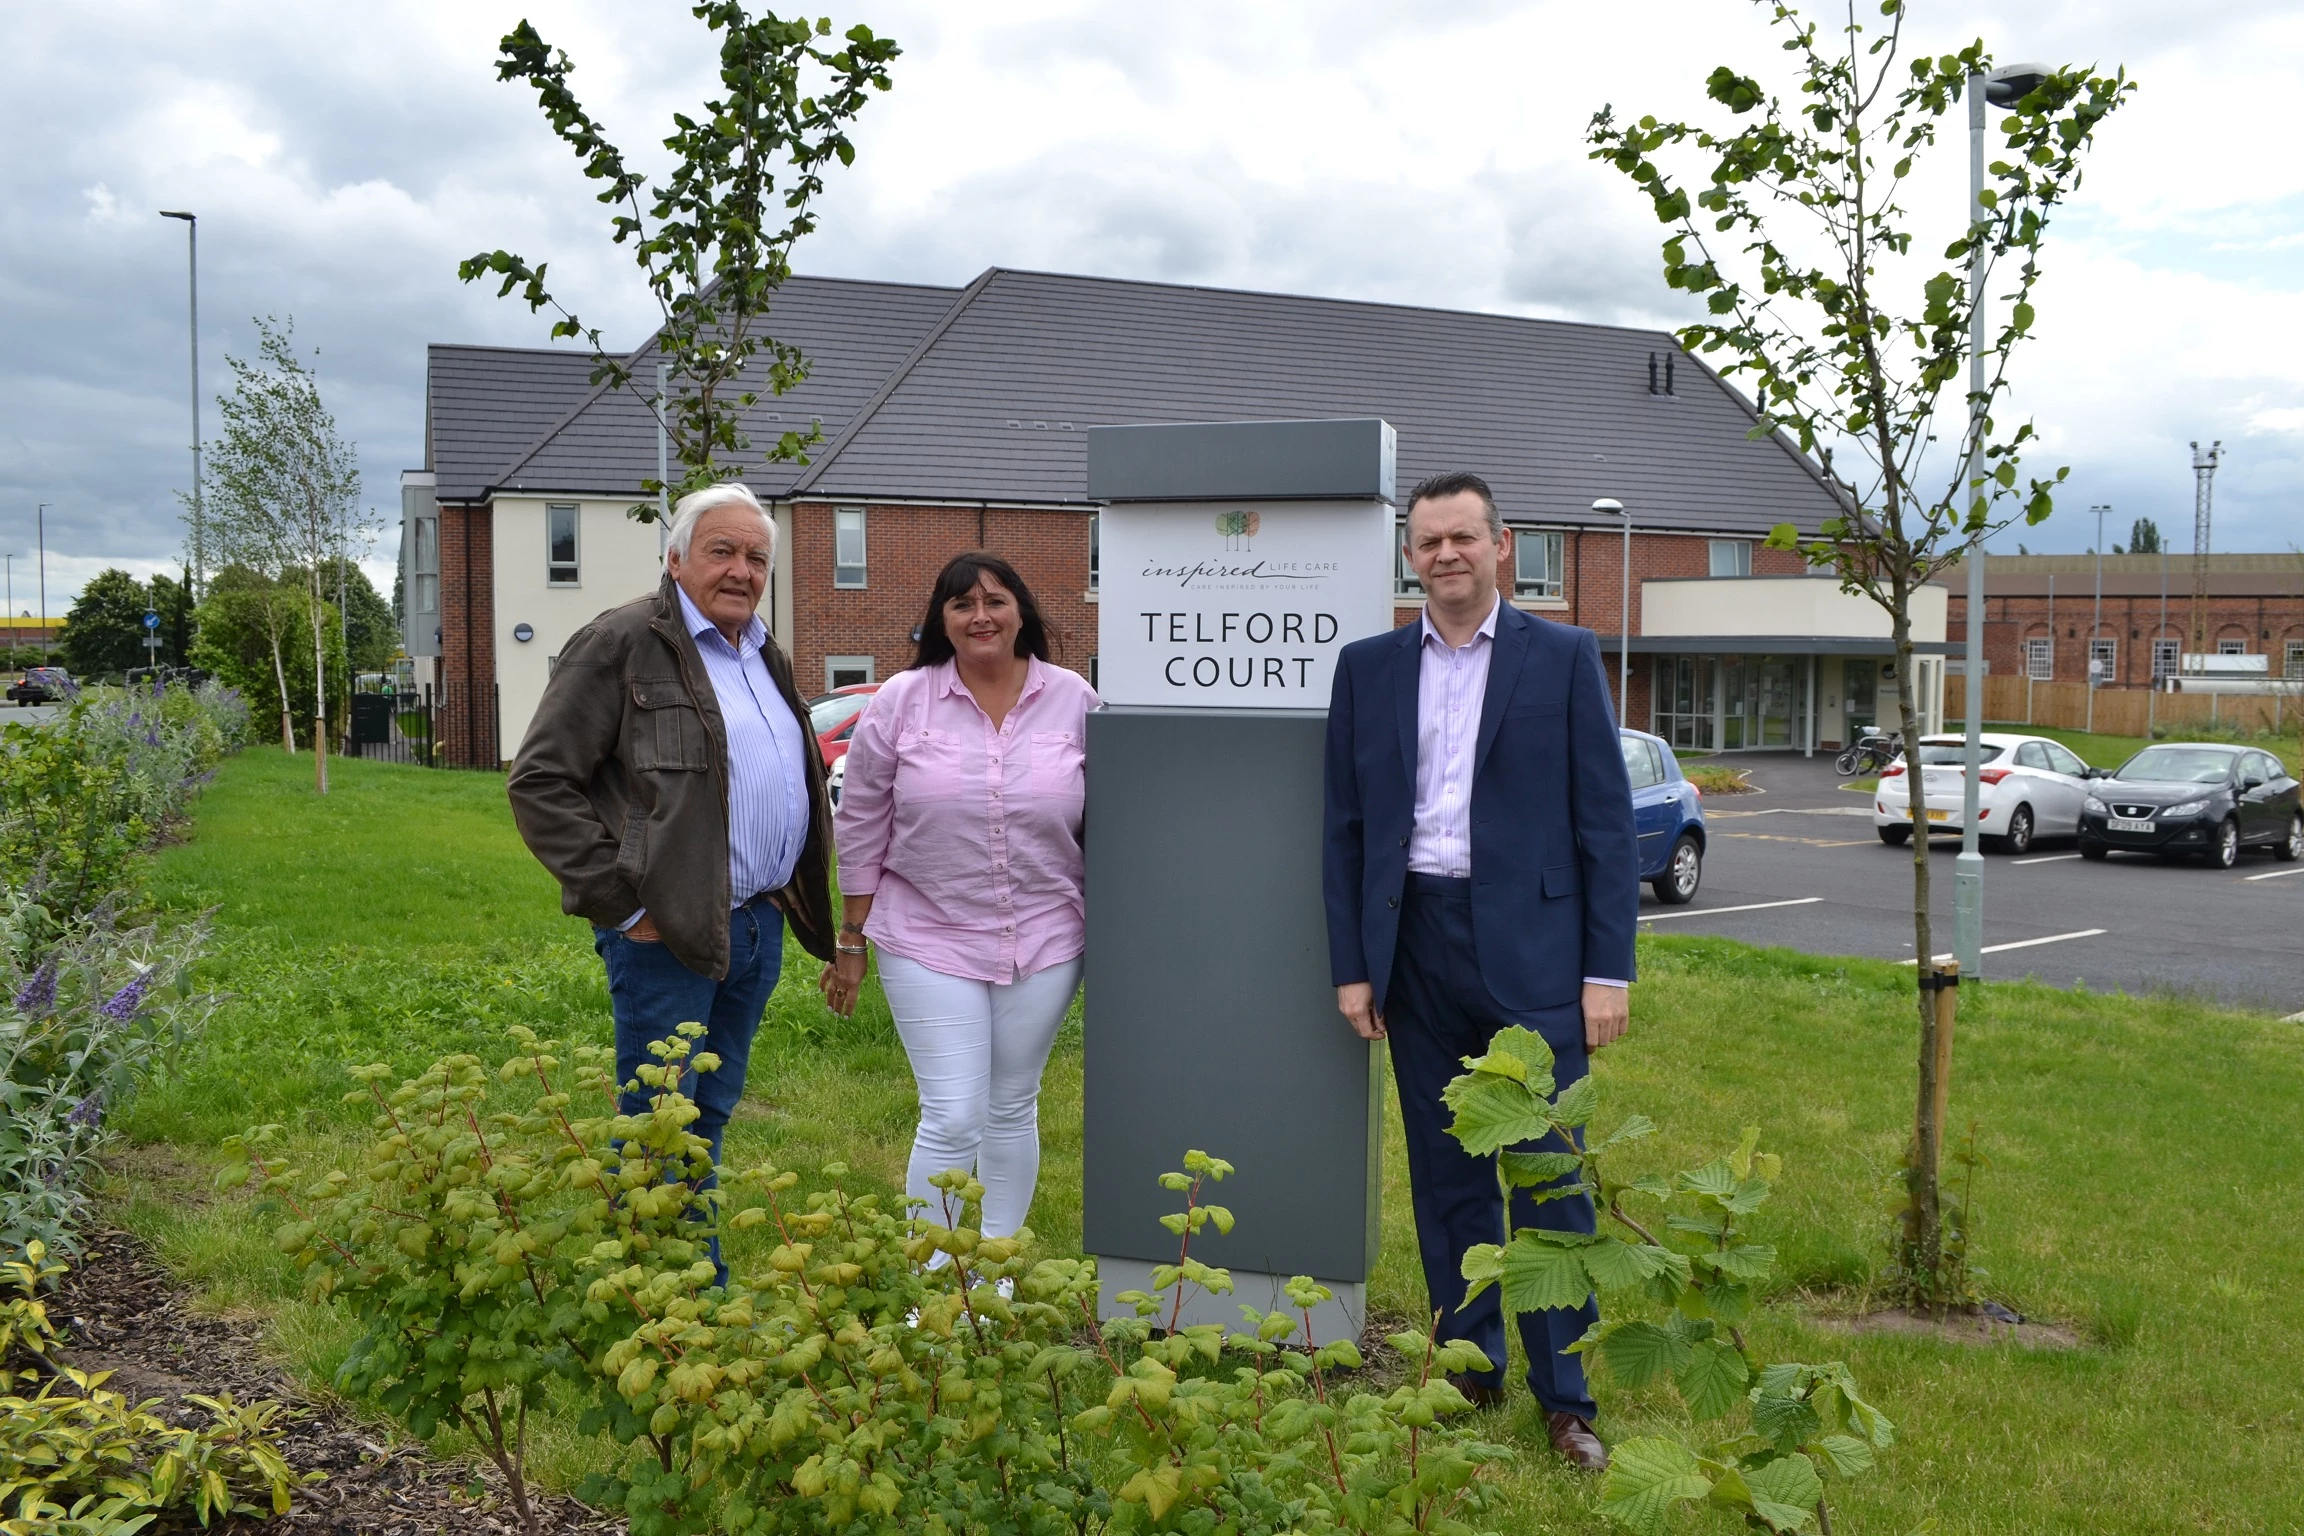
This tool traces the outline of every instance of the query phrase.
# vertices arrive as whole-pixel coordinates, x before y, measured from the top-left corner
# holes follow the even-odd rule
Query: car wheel
[[[1691,900],[1698,890],[1701,877],[1702,850],[1693,836],[1683,834],[1674,845],[1664,873],[1652,882],[1652,888],[1660,902],[1672,905],[1684,904]]]
[[[2236,864],[2240,851],[2240,835],[2237,821],[2227,817],[2212,833],[2212,843],[2205,856],[2213,868],[2229,869]]]
[[[2078,845],[2078,852],[2083,859],[2094,861],[2104,861],[2108,859],[2109,849],[2104,843],[2083,840]]]
[[[1906,845],[1911,835],[1911,828],[1906,825],[1881,825],[1876,828],[1881,841],[1889,846],[1896,847]]]
[[[1998,851],[2013,855],[2021,855],[2029,851],[2033,843],[2035,834],[2035,820],[2033,811],[2029,804],[2020,804],[2009,818],[2007,832],[2004,836],[1985,840]]]
[[[2293,862],[2304,857],[2304,811],[2291,816],[2286,836],[2272,847],[2274,859],[2284,862]]]

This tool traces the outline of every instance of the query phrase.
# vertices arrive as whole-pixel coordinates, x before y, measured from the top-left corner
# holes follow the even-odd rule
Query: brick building
[[[2184,655],[2265,656],[2265,676],[2304,682],[2304,554],[2213,554],[2208,558],[2207,593],[2196,631],[2193,607],[2194,561],[2190,555],[2104,555],[2098,601],[2098,558],[2091,555],[1988,557],[1985,569],[1984,649],[1989,675],[2084,684],[2092,657],[2101,663],[2100,687],[2141,688],[2177,675]],[[1966,634],[1966,576],[1957,567],[1939,579],[1950,587],[1950,634]]]
[[[1814,467],[1781,437],[1754,437],[1750,404],[1659,332],[1377,304],[991,269],[963,289],[797,277],[780,289],[772,328],[812,361],[804,385],[755,406],[745,425],[755,444],[813,424],[823,433],[807,464],[762,465],[745,477],[778,519],[779,561],[764,613],[808,688],[884,678],[907,664],[933,574],[954,552],[981,546],[1010,558],[1035,587],[1061,663],[1095,676],[1097,510],[1085,497],[1085,427],[1121,422],[1382,416],[1398,429],[1400,485],[1446,468],[1473,468],[1490,478],[1518,542],[1509,595],[1526,609],[1598,631],[1612,666],[1629,646],[1629,718],[1694,749],[1832,745],[1877,710],[1885,619],[1760,541],[1782,521],[1811,531],[1836,505]],[[428,354],[427,465],[404,476],[405,643],[444,701],[444,742],[453,761],[491,763],[515,751],[562,641],[597,612],[652,588],[660,575],[660,532],[625,515],[658,462],[654,423],[628,394],[591,387],[588,359],[567,350],[434,345]],[[1922,612],[1928,707],[1938,707],[1943,629],[1941,603]],[[1592,510],[1600,497],[1622,502],[1631,521],[1631,636],[1622,636],[1623,518]],[[1418,597],[1404,570],[1396,578],[1396,614],[1412,618]],[[635,377],[652,378],[651,343],[633,356]]]

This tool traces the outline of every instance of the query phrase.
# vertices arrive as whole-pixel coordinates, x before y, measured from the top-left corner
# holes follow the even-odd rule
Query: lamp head
[[[182,211],[160,210],[160,216],[196,223],[196,215],[190,212]]]
[[[1986,101],[1993,106],[2009,106],[2020,100],[2056,72],[2050,66],[2036,63],[2016,63],[1998,67],[1985,78]]]
[[[1622,513],[1625,509],[1623,503],[1613,498],[1601,498],[1594,501],[1591,505],[1595,512],[1610,514]]]

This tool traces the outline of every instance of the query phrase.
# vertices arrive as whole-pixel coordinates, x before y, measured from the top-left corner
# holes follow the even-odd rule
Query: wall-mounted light
[[[512,633],[515,640],[522,643],[530,642],[534,637],[535,632],[531,624],[524,622],[514,625]]]

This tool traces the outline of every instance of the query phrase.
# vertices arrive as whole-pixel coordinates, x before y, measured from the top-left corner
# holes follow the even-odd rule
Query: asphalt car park
[[[2277,862],[2262,852],[2246,852],[2231,869],[2125,855],[2101,862],[2082,858],[2074,839],[2039,836],[2023,855],[1987,854],[1984,867],[1985,978],[2033,976],[2052,984],[2140,994],[2169,991],[2287,1015],[2304,1011],[2304,862]],[[1690,905],[1668,906],[1643,893],[1641,926],[1655,932],[1715,933],[1750,943],[1895,960],[1912,960],[1911,850],[1879,841],[1872,795],[1846,789],[1826,758],[1757,753],[1733,760],[1759,788],[1755,795],[1706,797],[1709,840],[1701,889]],[[1951,950],[1956,837],[1932,839],[1932,917],[1937,953]]]

